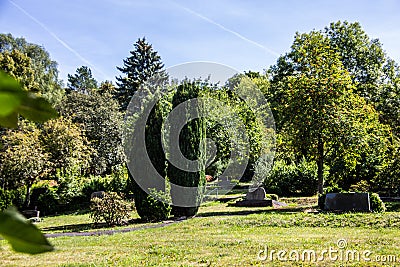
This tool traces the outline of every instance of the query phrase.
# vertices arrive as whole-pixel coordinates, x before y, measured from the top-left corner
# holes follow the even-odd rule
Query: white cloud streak
[[[257,42],[250,39],[235,31],[230,29],[215,21],[191,9],[181,5],[173,1],[170,2],[174,3],[177,6],[183,9],[189,13],[198,17],[205,21],[218,27],[224,31],[234,35],[235,36],[244,41],[258,47],[262,49],[268,53],[274,56],[279,56],[279,54],[273,50]]]
[[[48,28],[41,22],[16,3],[10,0],[8,0],[9,2],[24,14],[36,23],[41,27],[56,40],[65,48],[75,55],[78,59],[84,63],[89,66],[95,71],[101,75],[106,79],[107,75],[96,67],[95,65],[85,58],[69,45]]]

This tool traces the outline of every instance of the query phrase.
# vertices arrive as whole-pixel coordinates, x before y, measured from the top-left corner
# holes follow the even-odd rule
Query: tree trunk
[[[25,202],[24,206],[27,208],[30,206],[30,202],[31,190],[31,186],[33,186],[29,183],[27,184],[27,188]]]
[[[324,144],[321,137],[320,139],[319,137],[318,144],[318,154],[317,163],[318,171],[317,169],[318,179],[318,193],[322,194],[323,192],[324,180],[323,175],[324,169],[323,171],[324,159]]]

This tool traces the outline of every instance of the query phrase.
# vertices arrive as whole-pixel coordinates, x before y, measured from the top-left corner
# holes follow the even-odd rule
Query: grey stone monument
[[[264,188],[260,187],[259,187],[254,190],[250,191],[246,194],[245,200],[237,201],[234,205],[234,206],[243,207],[271,207],[273,206],[272,201],[273,200],[265,199],[266,195]]]
[[[264,200],[266,196],[266,193],[264,188],[263,187],[259,187],[252,191],[249,191],[246,195],[246,200]]]

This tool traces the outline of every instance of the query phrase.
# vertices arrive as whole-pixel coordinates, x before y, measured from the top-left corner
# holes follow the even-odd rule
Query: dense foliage
[[[63,103],[59,108],[62,115],[68,117],[81,128],[89,142],[88,145],[92,150],[88,173],[93,174],[107,174],[111,173],[113,167],[119,165],[123,164],[124,160],[121,137],[122,125],[122,115],[118,110],[118,105],[116,101],[112,99],[110,94],[102,94],[94,90],[89,93],[84,93],[73,91],[65,96]]]
[[[3,188],[14,189],[23,186],[26,188],[26,196],[24,206],[28,207],[30,204],[30,200],[31,188],[33,184],[46,175],[49,169],[48,168],[49,154],[44,151],[40,141],[40,131],[33,124],[23,123],[19,131],[14,132],[10,131],[5,135],[3,137],[3,152],[0,159],[1,165],[0,169],[3,179]]]
[[[183,170],[171,164],[168,165],[167,175],[171,183],[182,186],[191,187],[198,187],[198,192],[193,195],[188,195],[190,203],[194,203],[198,205],[194,207],[183,207],[173,206],[172,213],[176,216],[191,216],[195,215],[202,201],[203,193],[205,182],[205,156],[206,151],[204,142],[202,142],[206,135],[206,126],[204,117],[189,120],[180,132],[177,128],[179,126],[171,122],[170,129],[172,133],[180,133],[179,144],[182,153],[186,159],[198,162],[198,169],[194,171]],[[200,95],[204,85],[197,82],[193,82],[187,81],[178,86],[177,90],[174,95],[172,100],[173,108],[184,102],[194,98],[198,98]],[[171,195],[172,199],[181,197],[178,192],[175,192],[171,187]],[[190,110],[185,110],[186,114],[190,114]],[[198,115],[199,110],[193,111]],[[192,116],[197,117],[193,113]]]
[[[366,180],[374,191],[381,189],[380,184],[391,185],[391,192],[395,191],[392,175],[385,175],[382,170],[389,172],[394,168],[389,166],[396,163],[391,157],[399,144],[395,126],[399,117],[391,111],[382,112],[387,104],[394,105],[399,98],[395,86],[398,68],[385,54],[378,40],[370,40],[358,23],[336,22],[324,31],[313,31],[307,34],[296,34],[295,39],[290,52],[280,57],[275,65],[269,69],[270,86],[266,93],[277,124],[278,134],[278,157],[290,162],[297,162],[303,157],[316,162],[318,167],[319,192],[322,193],[324,185],[336,185],[347,190],[353,185],[362,180]],[[390,98],[381,98],[383,88],[390,91]]]
[[[314,196],[317,192],[317,168],[316,164],[308,162],[304,159],[297,164],[294,163],[288,164],[282,161],[276,161],[273,168],[269,173],[267,177],[264,181],[264,187],[267,188],[268,193],[272,193],[276,194],[280,196]]]
[[[158,191],[154,188],[150,188],[148,192],[145,192],[137,183],[131,173],[129,175],[129,182],[126,190],[133,193],[137,212],[142,219],[146,221],[158,221],[167,219],[170,215],[171,209],[170,204],[171,202],[168,189],[166,183],[164,186],[164,191]],[[151,163],[160,176],[166,180],[166,172],[167,164],[165,154],[162,145],[161,131],[163,120],[162,108],[161,104],[156,104],[150,113],[145,128],[145,139],[146,151]]]
[[[10,205],[16,198],[12,191],[5,191],[1,188],[0,193],[0,235],[7,240],[13,249],[18,252],[33,254],[48,252],[53,250],[54,248],[47,240],[43,234],[28,220],[17,211],[14,207],[10,207],[3,211],[3,209]],[[48,102],[23,91],[22,85],[17,82],[16,80],[0,71],[0,126],[17,127],[18,115],[24,107],[30,107],[30,111],[29,118],[37,122],[44,121],[48,119],[56,117],[55,110],[49,106]],[[29,198],[30,187],[27,186],[27,195],[26,200],[29,204],[30,196]],[[2,183],[5,180],[3,175]],[[43,104],[38,106],[37,103]]]
[[[165,180],[165,189],[146,193],[128,173],[122,143],[123,115],[132,97],[146,81],[157,73],[163,81],[168,79],[159,54],[145,38],[138,39],[129,55],[118,69],[122,75],[116,78],[116,86],[110,81],[96,81],[87,66],[78,67],[75,74],[69,74],[65,89],[58,77],[57,64],[44,48],[8,34],[0,34],[0,69],[16,80],[0,79],[0,86],[5,80],[11,89],[0,94],[0,125],[15,128],[11,130],[0,129],[0,210],[12,204],[22,207],[35,206],[49,213],[61,210],[82,208],[80,204],[89,202],[90,194],[95,191],[113,191],[133,194],[139,215],[144,219],[153,221],[167,219],[171,212],[170,202],[175,193],[169,191],[169,182],[185,186],[199,186],[194,202],[201,203],[206,173],[219,178],[229,164],[232,151],[231,130],[221,123],[226,112],[222,106],[228,107],[232,119],[242,122],[249,140],[249,154],[244,157],[248,161],[244,174],[234,179],[248,182],[261,167],[268,170],[270,166],[257,165],[258,158],[268,151],[269,138],[256,110],[252,110],[235,92],[246,92],[250,86],[256,85],[268,100],[275,119],[277,134],[277,147],[275,165],[264,181],[266,191],[283,196],[323,195],[330,191],[367,191],[394,196],[399,194],[400,164],[398,154],[400,150],[400,66],[387,56],[379,40],[370,38],[358,23],[339,22],[332,23],[323,30],[296,34],[290,50],[278,58],[276,63],[263,74],[251,71],[232,77],[226,85],[212,85],[202,81],[187,81],[179,84],[153,108],[145,124],[145,148],[153,166]],[[179,147],[188,160],[199,160],[201,167],[199,172],[186,172],[170,162],[162,147],[162,124],[171,109],[188,100],[196,97],[212,97],[222,105],[209,111],[214,117],[190,120],[181,131]],[[197,213],[197,207],[187,208],[173,207],[172,214],[179,216],[191,216]],[[212,139],[217,149],[215,158],[208,158],[209,148],[203,138]],[[370,200],[378,205],[376,210],[382,210],[373,193]],[[48,102],[58,110],[62,117],[55,119],[56,114]],[[28,122],[33,117],[36,123]],[[0,71],[0,78],[6,77]]]
[[[149,194],[139,188],[134,191],[135,197],[135,203],[136,209],[138,213],[142,220],[147,221],[160,221],[168,219],[170,215],[172,208],[169,203],[171,203],[171,198],[168,191],[167,193],[153,189],[149,191]]]
[[[377,193],[372,193],[369,195],[370,199],[371,209],[373,212],[377,212],[377,213],[381,212],[385,212],[386,210],[386,208],[384,202],[382,201]]]
[[[62,87],[62,83],[58,76],[57,62],[51,60],[49,53],[41,46],[27,42],[24,38],[18,38],[14,37],[10,34],[0,34],[0,68],[22,83],[24,88],[35,92],[39,95],[50,101],[52,104],[56,104],[60,102],[64,94],[64,90]]]

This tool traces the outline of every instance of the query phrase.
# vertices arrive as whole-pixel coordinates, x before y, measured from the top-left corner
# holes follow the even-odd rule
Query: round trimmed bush
[[[107,225],[121,225],[124,219],[129,219],[131,210],[132,210],[132,205],[123,199],[121,196],[114,192],[110,192],[104,194],[102,198],[96,197],[91,200],[91,212],[90,217],[93,219],[94,223],[98,223],[102,221],[105,221]]]

